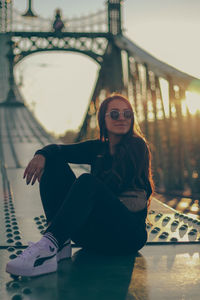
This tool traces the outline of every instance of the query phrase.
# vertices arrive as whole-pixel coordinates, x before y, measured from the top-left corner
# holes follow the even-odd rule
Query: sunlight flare
[[[200,94],[194,93],[187,91],[186,93],[186,97],[185,101],[190,113],[193,115],[197,113],[198,112],[200,112]]]

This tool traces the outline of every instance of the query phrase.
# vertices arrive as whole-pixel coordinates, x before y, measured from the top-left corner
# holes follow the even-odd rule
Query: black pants
[[[147,234],[144,219],[141,218],[141,214],[130,212],[120,201],[106,185],[91,174],[83,174],[76,179],[75,175],[68,165],[59,158],[53,161],[47,161],[44,172],[41,179],[40,186],[40,194],[44,209],[49,225],[46,231],[52,233],[61,245],[70,237],[74,242],[87,249],[108,253],[129,253],[136,252],[143,247],[147,239]]]

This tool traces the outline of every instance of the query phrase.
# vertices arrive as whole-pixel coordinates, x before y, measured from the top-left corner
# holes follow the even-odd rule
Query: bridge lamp
[[[34,14],[32,10],[32,0],[29,0],[28,3],[27,7],[28,5],[27,11],[21,16],[28,17],[36,17],[38,16]]]

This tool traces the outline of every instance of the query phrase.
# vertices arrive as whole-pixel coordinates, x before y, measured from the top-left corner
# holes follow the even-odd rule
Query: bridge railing
[[[158,190],[170,192],[175,191],[188,195],[200,195],[200,127],[200,80],[176,69],[158,60],[140,48],[125,37],[115,37],[116,44],[126,53],[126,65],[127,75],[124,84],[125,91],[133,105],[143,131],[150,144],[153,156],[154,179]],[[191,110],[195,99],[196,111]]]
[[[196,78],[178,70],[171,66],[158,60],[147,52],[140,48],[123,35],[118,35],[113,37],[113,46],[108,47],[109,52],[117,48],[121,50],[123,73],[122,84],[119,82],[118,86],[123,86],[116,91],[126,94],[134,108],[140,127],[150,145],[153,161],[153,173],[157,191],[196,197],[200,196],[200,119],[200,79]],[[86,116],[78,136],[76,140],[81,140],[87,138],[93,138],[98,136],[96,114],[102,100],[108,95],[116,89],[108,83],[109,79],[107,75],[110,71],[110,61],[114,56],[114,52],[110,53],[108,65],[105,61],[102,65]],[[112,65],[112,83],[114,80],[114,75],[113,68],[121,63],[118,58]],[[189,97],[195,97],[196,111],[191,111],[193,99]]]
[[[101,10],[95,13],[87,15],[83,15],[79,17],[67,18],[63,18],[62,21],[64,24],[63,32],[107,32],[107,10]],[[53,31],[53,27],[54,17],[50,18],[46,18],[38,16],[33,18],[29,17],[23,17],[19,11],[13,8],[13,14],[12,31],[16,32],[17,31],[22,32],[20,31],[27,32],[48,32]]]

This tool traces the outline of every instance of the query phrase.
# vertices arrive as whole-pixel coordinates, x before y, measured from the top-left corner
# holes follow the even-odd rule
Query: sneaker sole
[[[7,265],[6,268],[6,272],[12,275],[17,276],[25,276],[32,277],[47,274],[52,273],[57,271],[57,266],[56,259],[54,263],[47,263],[42,266],[40,266],[36,268],[27,270],[23,270],[18,268],[17,270],[11,266]]]
[[[59,261],[66,259],[71,258],[72,254],[72,251],[71,244],[65,246],[57,253],[56,258],[57,256],[57,262],[61,262]]]

